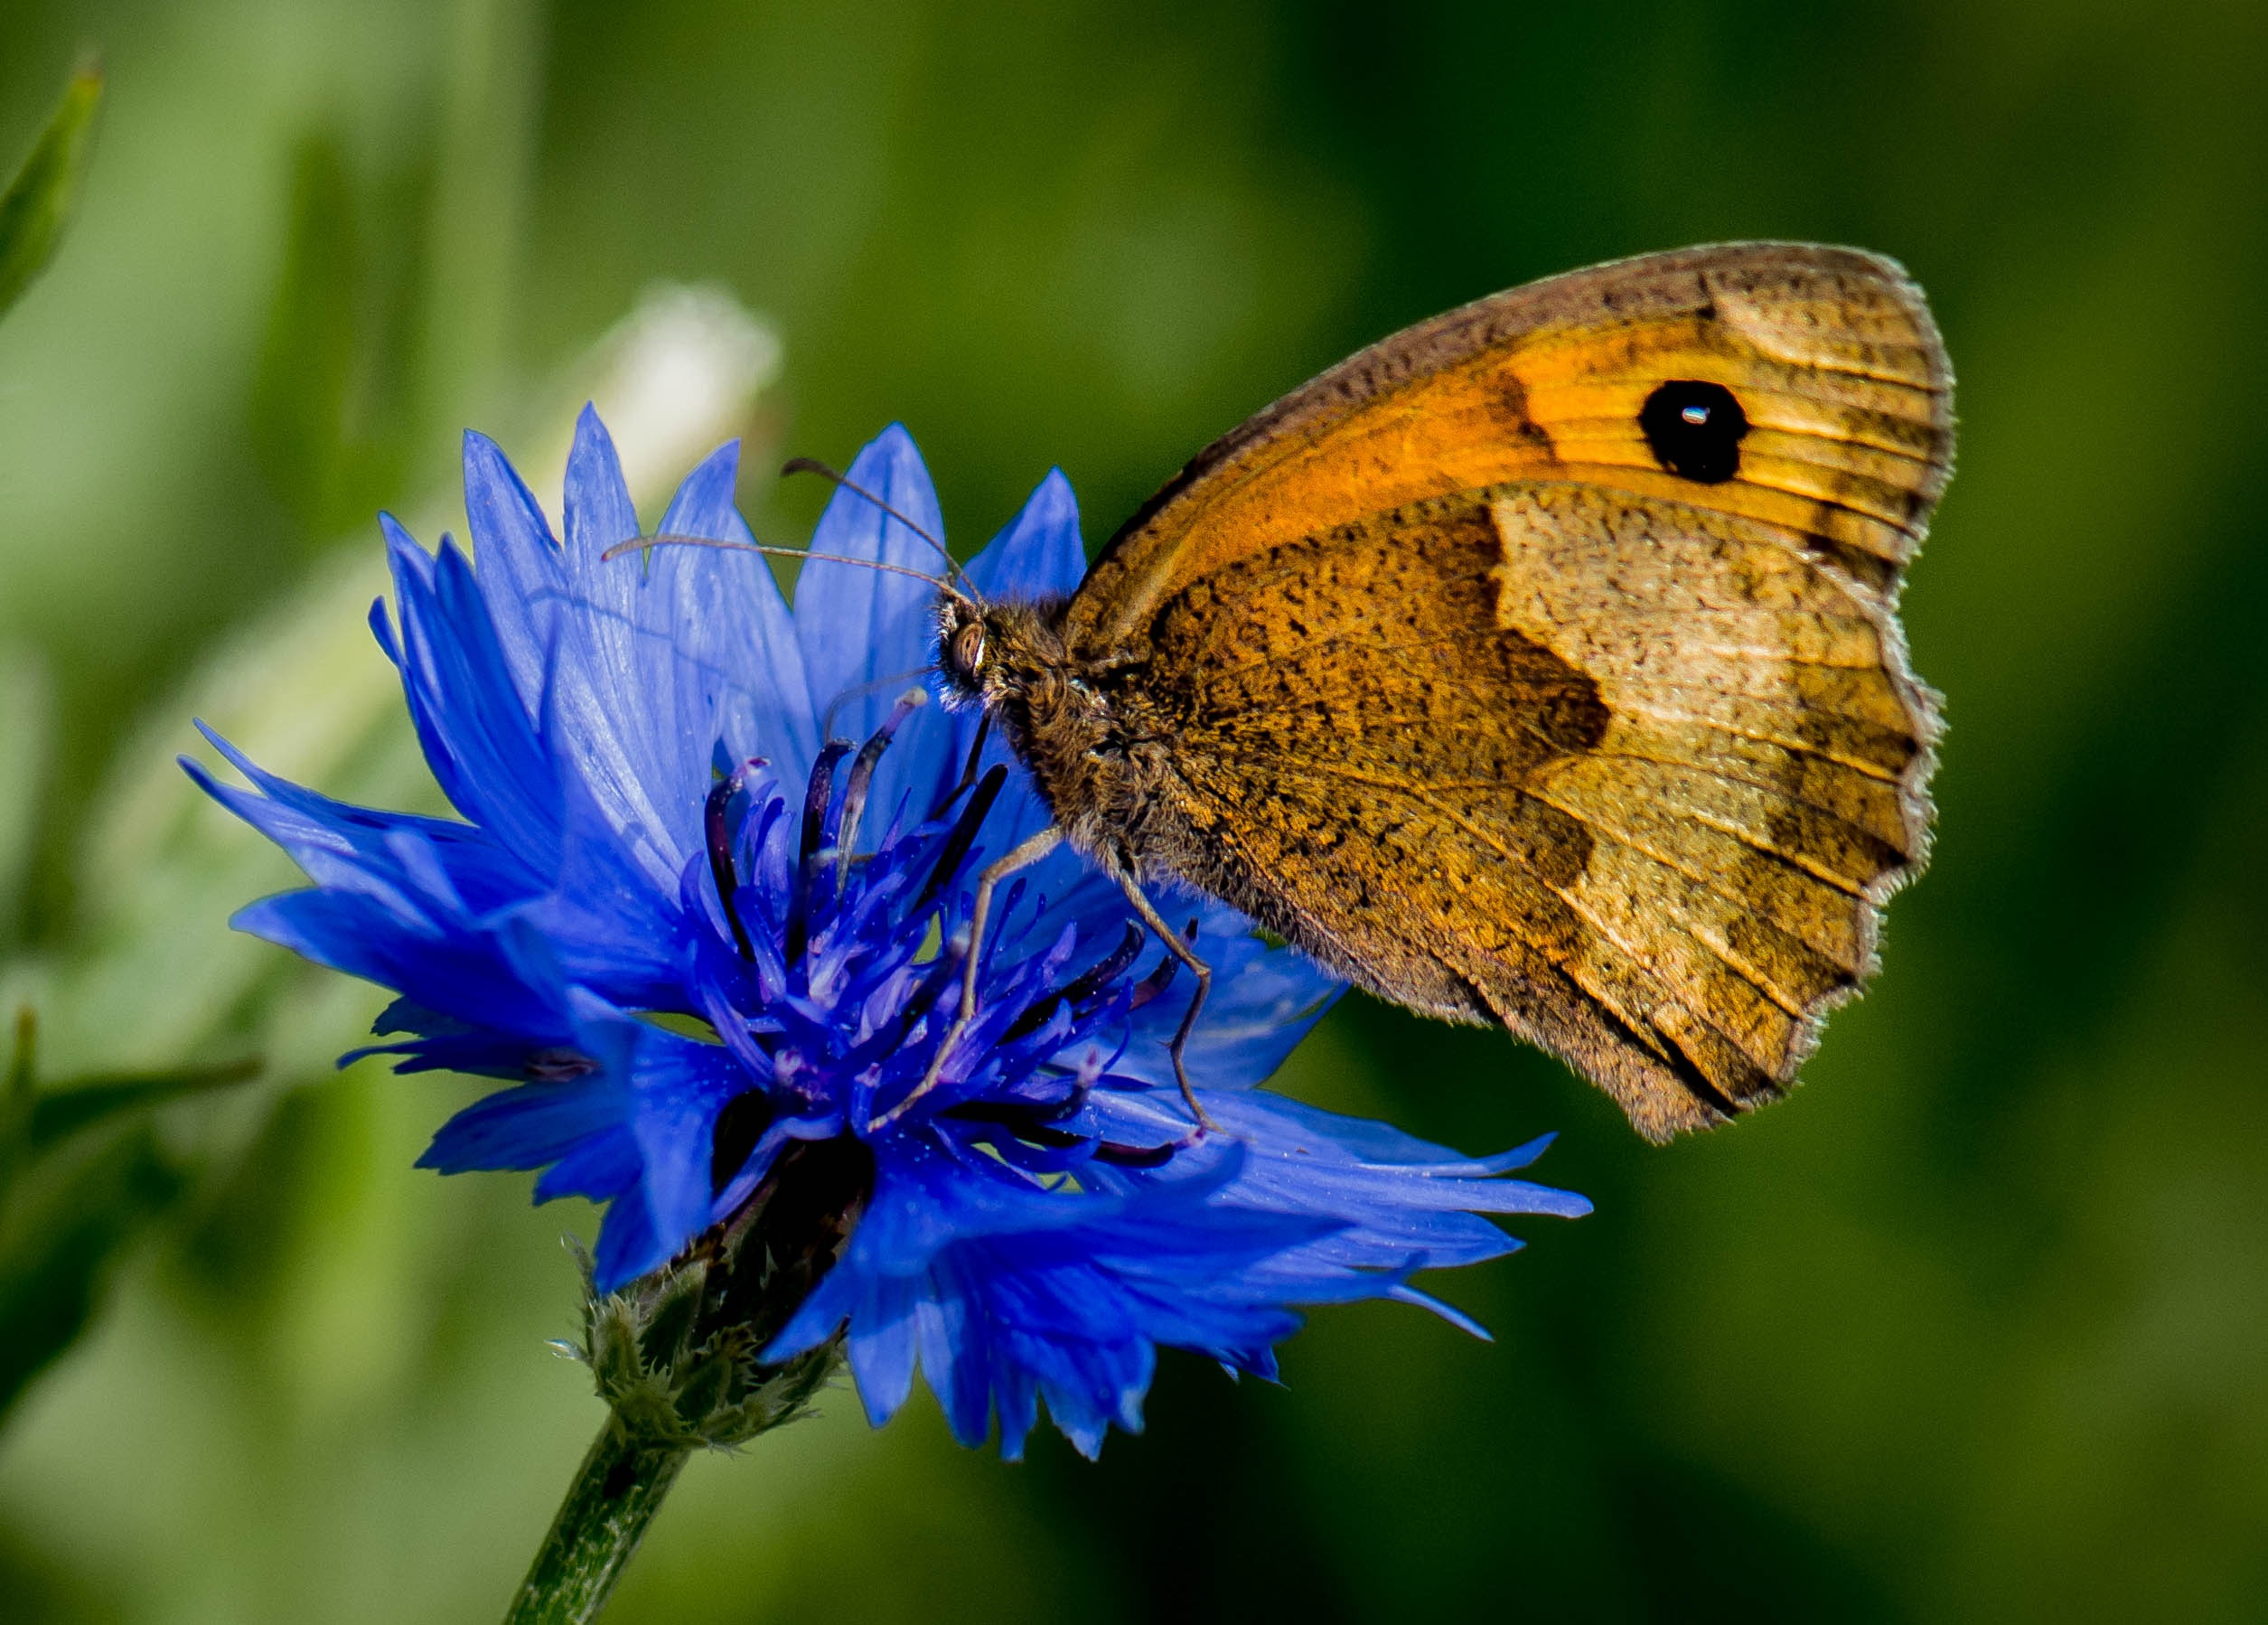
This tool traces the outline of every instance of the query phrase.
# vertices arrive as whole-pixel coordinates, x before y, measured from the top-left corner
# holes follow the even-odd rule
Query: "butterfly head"
[[[979,706],[989,711],[1005,706],[1021,709],[1040,694],[1064,685],[1067,657],[1059,628],[1061,600],[987,601],[956,593],[941,595],[938,606],[938,664],[949,703]]]

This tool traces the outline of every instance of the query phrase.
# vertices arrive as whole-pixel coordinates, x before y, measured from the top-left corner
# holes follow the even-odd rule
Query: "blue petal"
[[[594,1254],[594,1273],[596,1282],[623,1283],[659,1267],[670,1258],[672,1248],[654,1234],[648,1205],[627,1191],[608,1205]]]
[[[592,1135],[566,1151],[535,1184],[532,1198],[539,1204],[570,1195],[602,1203],[631,1198],[638,1180],[642,1166],[637,1139],[627,1128],[616,1126]]]
[[[219,784],[192,758],[182,764],[201,788],[281,846],[323,888],[373,898],[404,921],[430,922],[445,916],[488,916],[520,907],[540,892],[544,880],[509,852],[468,826],[415,815],[377,812],[328,800],[267,775],[214,734],[207,737],[260,788],[259,795]]]
[[[735,504],[740,444],[736,439],[720,446],[681,481],[656,533],[722,539],[732,537],[738,516]]]
[[[805,565],[796,585],[795,617],[811,700],[823,711],[836,706],[832,731],[839,737],[861,740],[880,725],[895,690],[849,697],[859,686],[898,675],[914,684],[933,657],[934,587],[908,576],[820,560]],[[938,553],[917,531],[849,489],[838,489],[822,515],[811,540],[811,551],[888,562],[933,576],[942,565]],[[942,543],[944,525],[933,485],[909,433],[894,424],[861,451],[848,472],[847,479]]]
[[[716,687],[678,647],[680,599],[677,580],[692,550],[670,547],[606,559],[605,549],[641,534],[613,444],[595,411],[586,407],[579,419],[566,480],[567,543],[564,557],[567,604],[559,619],[547,733],[574,762],[590,793],[656,887],[671,890],[687,857],[700,850],[699,822],[717,716]]]
[[[972,1449],[984,1442],[993,1406],[994,1367],[989,1323],[981,1314],[954,1259],[941,1258],[936,1267],[937,1287],[916,1304],[915,1330],[921,1365],[957,1442]]]
[[[1062,470],[1052,468],[1014,520],[966,566],[968,579],[987,597],[1031,598],[1072,593],[1083,577],[1086,562],[1075,495]]]
[[[1271,1261],[1268,1269],[1298,1289],[1286,1293],[1295,1301],[1318,1301],[1303,1294],[1344,1283],[1346,1271],[1382,1272],[1474,1263],[1513,1251],[1518,1244],[1481,1215],[1523,1213],[1572,1218],[1589,1213],[1591,1204],[1576,1194],[1501,1176],[1540,1153],[1542,1141],[1495,1159],[1467,1159],[1383,1124],[1342,1117],[1265,1091],[1203,1094],[1205,1108],[1242,1146],[1244,1155],[1230,1192],[1235,1202],[1270,1211],[1336,1214],[1345,1222],[1337,1231]],[[1186,1129],[1186,1118],[1169,1090],[1141,1094],[1098,1093],[1091,1104],[1111,1136],[1145,1144]]]
[[[638,521],[615,447],[595,407],[587,403],[578,415],[565,476],[564,499],[567,563],[571,578],[585,589],[586,604],[602,601],[586,596],[595,588],[604,591],[591,577],[601,551],[640,534]],[[618,601],[626,603],[628,588],[617,588]]]
[[[1246,916],[1210,898],[1177,887],[1152,888],[1153,900],[1177,928],[1193,917],[1199,923],[1195,949],[1214,970],[1214,986],[1185,1057],[1192,1078],[1201,1088],[1248,1089],[1269,1078],[1345,990],[1345,984],[1294,948],[1267,945]],[[1181,975],[1164,995],[1135,1013],[1129,1046],[1112,1064],[1112,1072],[1162,1085],[1175,1083],[1169,1048],[1194,989],[1191,979]]]
[[[676,888],[664,890],[651,884],[637,850],[625,847],[607,809],[571,776],[565,785],[566,820],[556,880],[547,896],[526,910],[528,920],[550,940],[570,975],[624,1007],[674,1005],[677,977],[696,926],[678,909]]]
[[[865,1289],[850,1318],[845,1349],[870,1423],[877,1427],[887,1422],[908,1398],[916,1366],[915,1309],[921,1283],[913,1277],[875,1273],[859,1277]]]
[[[574,1035],[556,990],[556,969],[546,965],[542,944],[507,921],[492,930],[469,929],[460,921],[409,916],[369,895],[329,888],[285,894],[249,905],[232,918],[231,925],[296,952],[307,959],[405,994],[419,1005],[472,1025],[523,1035],[532,1046],[567,1042]]]
[[[717,1117],[723,1104],[747,1085],[726,1049],[651,1028],[641,1034],[632,1068],[632,1089],[636,1104],[633,1124],[642,1160],[644,1195],[653,1231],[669,1253],[677,1252],[713,1221],[710,1151]],[[619,1282],[601,1282],[607,1291]]]
[[[1081,1449],[1092,1452],[1111,1422],[1136,1429],[1159,1341],[1232,1356],[1285,1335],[1298,1321],[1275,1293],[1249,1302],[1238,1286],[1275,1254],[1322,1240],[1342,1224],[1333,1216],[1218,1206],[1241,1160],[1232,1151],[1205,1173],[1131,1200],[1044,1191],[919,1152],[883,1158],[873,1199],[842,1261],[768,1351],[771,1359],[812,1346],[846,1320],[852,1367],[871,1416],[879,1423],[902,1405],[918,1357],[959,1438],[980,1438],[990,1391],[1000,1387],[1003,1364],[1020,1369],[1046,1398],[1051,1415]],[[1004,1443],[1019,1444],[1028,1423],[1029,1386],[1007,1384],[1015,1409],[1002,1408]],[[1349,1295],[1326,1282],[1317,1297]]]
[[[389,519],[384,522],[394,569],[400,634],[398,648],[405,693],[430,766],[454,806],[539,867],[555,859],[558,837],[559,789],[556,766],[520,698],[488,608],[462,555],[445,542],[437,560],[430,557]]]
[[[531,717],[538,711],[553,633],[557,600],[564,582],[559,549],[539,503],[493,441],[469,429],[464,437],[463,459],[465,503],[482,592],[521,701]]]
[[[736,759],[763,755],[789,783],[807,778],[816,747],[814,716],[794,623],[770,566],[759,554],[725,549],[684,549],[675,568],[676,602],[673,617],[679,651],[715,687],[719,700],[714,731]],[[739,446],[734,441],[712,455],[681,484],[661,523],[661,531],[748,544],[754,540],[733,503]]]
[[[564,1083],[530,1083],[488,1095],[455,1114],[437,1132],[417,1165],[449,1173],[476,1169],[526,1169],[540,1168],[620,1126],[628,1100],[616,1083],[588,1077]]]

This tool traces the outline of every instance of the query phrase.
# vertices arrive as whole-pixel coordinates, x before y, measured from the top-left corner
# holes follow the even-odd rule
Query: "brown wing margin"
[[[1841,563],[1889,597],[1951,468],[1952,373],[1922,296],[1893,260],[1854,249],[1785,242],[1695,247],[1614,262],[1485,297],[1382,340],[1293,391],[1203,451],[1122,527],[1100,555],[1071,606],[1065,628],[1080,653],[1105,660],[1141,635],[1154,612],[1180,586],[1253,548],[1314,533],[1417,500],[1516,479],[1572,479],[1660,497],[1682,494],[1628,445],[1602,443],[1585,418],[1585,392],[1614,394],[1615,378],[1553,379],[1553,405],[1531,412],[1517,392],[1458,396],[1421,389],[1476,362],[1558,338],[1597,335],[1633,377],[1647,370],[1646,329],[1678,356],[1671,375],[1705,374],[1710,343],[1736,338],[1742,375],[1784,371],[1819,386],[1785,398],[1786,421],[1763,424],[1754,444],[1764,474],[1722,492],[1761,520],[1823,535]],[[1850,448],[1841,467],[1818,471],[1795,457],[1775,461],[1775,443],[1825,434]],[[1335,447],[1326,444],[1356,419],[1381,419],[1390,433]],[[1884,493],[1854,472],[1857,463],[1892,459],[1897,486]]]

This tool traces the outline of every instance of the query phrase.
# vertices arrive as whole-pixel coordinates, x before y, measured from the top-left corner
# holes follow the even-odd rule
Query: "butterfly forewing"
[[[1384,996],[1439,1015],[1502,1021],[1581,1066],[1655,1137],[1720,1120],[1780,1091],[1809,1048],[1821,1014],[1870,973],[1879,905],[1925,856],[1933,700],[1907,671],[1894,596],[1950,467],[1950,371],[1919,295],[1893,265],[1849,250],[1748,244],[1626,261],[1488,299],[1374,345],[1205,452],[1107,549],[1065,615],[1072,648],[1137,689],[1171,752],[1170,784],[1133,858],[1217,892]]]

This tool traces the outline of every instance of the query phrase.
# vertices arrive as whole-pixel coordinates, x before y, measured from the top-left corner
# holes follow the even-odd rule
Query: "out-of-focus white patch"
[[[664,501],[686,472],[722,441],[748,429],[759,397],[777,378],[783,352],[775,331],[718,288],[661,285],[649,290],[635,308],[569,370],[569,393],[595,403],[616,446],[627,484],[641,511]],[[505,447],[553,518],[573,431],[573,412],[549,419],[544,442],[531,448]]]

